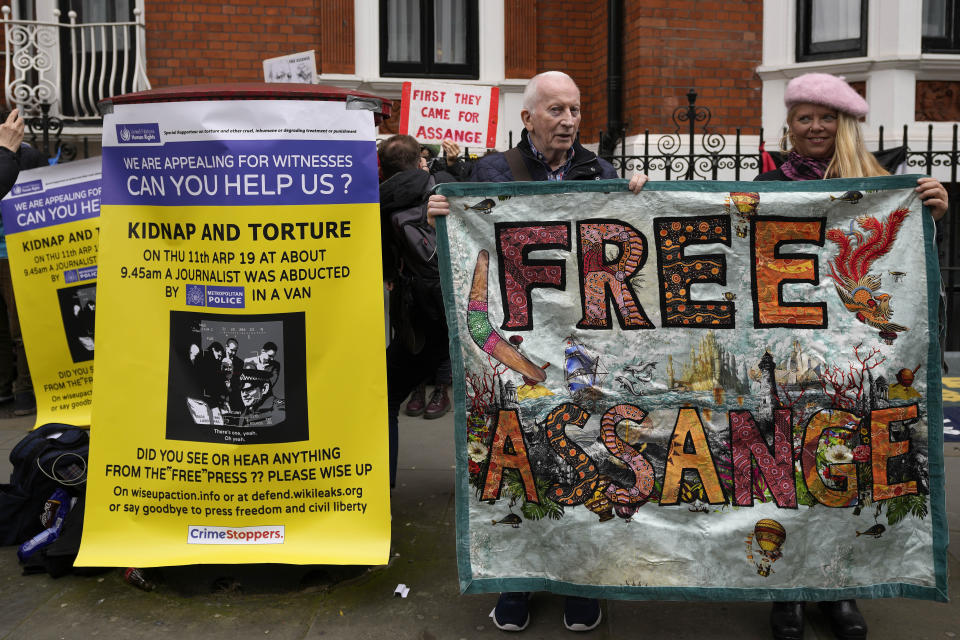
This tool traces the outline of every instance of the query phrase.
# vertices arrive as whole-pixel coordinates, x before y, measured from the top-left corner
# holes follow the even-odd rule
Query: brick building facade
[[[540,70],[565,69],[581,86],[585,108],[581,130],[584,142],[595,143],[608,124],[608,42],[612,27],[622,34],[621,64],[622,120],[627,126],[627,144],[637,144],[647,129],[654,135],[674,132],[673,110],[686,104],[688,89],[697,89],[699,104],[711,108],[710,131],[730,135],[739,127],[754,137],[763,126],[768,145],[775,142],[783,120],[782,91],[788,79],[809,70],[845,74],[874,107],[865,124],[868,132],[882,125],[893,131],[906,125],[924,135],[927,123],[951,123],[960,118],[960,25],[927,46],[929,25],[922,20],[919,0],[613,0],[598,2],[564,0],[460,0],[443,5],[465,7],[474,14],[468,32],[476,43],[472,56],[472,72],[454,81],[498,86],[501,98],[497,146],[503,149],[520,130],[520,96],[526,80]],[[415,76],[443,80],[444,74],[389,72],[383,67],[388,11],[412,12],[417,8],[440,7],[431,0],[199,0],[123,0],[114,4],[142,14],[145,74],[154,88],[202,83],[263,80],[263,59],[313,49],[322,83],[360,89],[397,100],[403,81]],[[802,57],[804,7],[825,10],[841,4],[859,12],[859,50],[808,59]],[[63,9],[80,0],[9,0],[15,17],[64,22]],[[611,27],[607,8],[622,5],[623,20]],[[960,15],[960,0],[946,0],[955,23]],[[947,141],[949,125],[936,125],[934,136]],[[381,129],[388,134],[396,125],[396,118]]]
[[[673,131],[672,110],[686,104],[686,92],[693,87],[712,112],[711,129],[729,135],[737,127],[758,130],[762,124],[775,131],[783,117],[775,107],[778,96],[769,87],[773,75],[785,80],[807,69],[844,73],[870,96],[869,82],[886,71],[868,58],[883,59],[886,33],[877,0],[863,3],[871,13],[871,38],[865,63],[852,65],[843,60],[798,63],[793,57],[796,39],[797,12],[803,3],[774,0],[624,0],[623,5],[623,120],[628,126],[628,136]],[[396,100],[403,79],[380,75],[375,50],[383,39],[378,0],[199,0],[188,7],[175,0],[143,0],[147,24],[147,55],[149,75],[154,87],[209,82],[262,80],[261,59],[314,48],[323,82],[369,90]],[[563,69],[573,76],[581,87],[585,108],[582,129],[584,140],[593,143],[607,123],[608,2],[508,0],[479,1],[480,72],[475,82],[499,85],[505,101],[500,121],[518,133],[517,100],[523,81],[541,70]],[[936,70],[916,73],[910,119],[883,123],[888,127],[924,121],[952,121],[960,117],[960,56],[940,55],[930,62]],[[777,47],[776,40],[787,54],[771,54]],[[901,1],[887,5],[908,6]]]
[[[672,129],[671,110],[686,103],[686,93],[692,86],[713,105],[714,123],[722,133],[760,120],[760,82],[754,71],[761,58],[762,0],[709,2],[660,0],[655,2],[626,2],[624,20],[624,118],[632,131]],[[148,70],[153,87],[228,81],[262,81],[262,59],[302,50],[316,49],[318,72],[325,76],[356,77],[355,33],[357,16],[354,0],[233,0],[229,3],[201,0],[188,7],[176,0],[145,0]],[[577,79],[586,106],[582,128],[585,140],[596,141],[598,131],[606,127],[607,95],[607,4],[570,1],[489,0],[503,3],[503,70],[502,80],[524,80],[545,69],[562,69]],[[398,89],[381,92],[390,97],[398,97]]]

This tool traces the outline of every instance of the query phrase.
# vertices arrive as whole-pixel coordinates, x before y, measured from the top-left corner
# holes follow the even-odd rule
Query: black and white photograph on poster
[[[166,437],[173,440],[243,444],[259,444],[303,441],[308,439],[304,316],[303,312],[272,314],[242,315],[171,311],[170,358],[168,379]]]
[[[73,362],[77,363],[94,359],[94,338],[96,295],[96,283],[80,285],[58,289],[57,291],[66,339]]]

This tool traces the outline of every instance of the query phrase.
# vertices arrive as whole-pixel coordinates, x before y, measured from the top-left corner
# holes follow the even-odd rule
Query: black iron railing
[[[39,107],[42,115],[25,119],[26,130],[25,138],[30,145],[58,163],[66,162],[76,159],[81,149],[83,158],[89,157],[89,137],[82,137],[79,141],[79,150],[76,142],[62,140],[62,134],[64,125],[62,119],[50,115],[50,104],[43,103]]]
[[[743,128],[737,127],[733,136],[733,150],[727,150],[728,137],[710,130],[711,110],[696,104],[697,94],[692,88],[687,94],[688,105],[676,108],[672,115],[675,131],[665,135],[659,135],[652,148],[650,130],[644,130],[640,153],[627,154],[626,129],[612,134],[620,143],[620,153],[602,156],[614,165],[623,178],[637,171],[645,173],[655,180],[687,180],[704,179],[714,180],[729,176],[732,170],[734,179],[752,180],[762,165],[760,149],[744,150],[742,144]],[[934,168],[946,167],[950,175],[948,182],[957,183],[960,163],[960,147],[958,143],[958,124],[954,123],[952,129],[952,137],[949,149],[934,149],[933,124],[928,126],[927,140],[922,149],[912,148],[907,124],[903,126],[900,145],[905,151],[905,166],[913,173],[934,173]],[[878,132],[878,154],[890,149],[885,145],[885,128],[880,126]],[[598,134],[602,143],[612,135],[602,131]],[[764,139],[764,129],[758,128],[759,141]],[[775,156],[778,150],[768,150]]]

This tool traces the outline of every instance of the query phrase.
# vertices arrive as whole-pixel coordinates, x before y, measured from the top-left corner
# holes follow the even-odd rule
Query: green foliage
[[[521,511],[527,520],[537,520],[547,517],[558,521],[564,514],[563,506],[546,497],[549,486],[545,480],[536,477],[535,484],[539,504],[527,501],[525,489],[519,472],[514,469],[507,469],[504,474],[504,481],[513,501],[523,501]]]
[[[809,492],[801,472],[795,468],[794,470],[795,478],[795,483],[797,495],[797,500],[799,505],[813,506],[817,504],[816,500]]]
[[[895,525],[909,515],[919,519],[924,519],[928,514],[927,499],[925,495],[915,494],[911,495],[896,497],[882,502],[887,508],[887,520],[889,525]]]
[[[541,497],[541,503],[537,504],[528,501],[523,504],[521,511],[528,520],[538,520],[548,516],[550,519],[559,520],[564,515],[563,506],[551,500]],[[538,486],[538,494],[540,493]]]

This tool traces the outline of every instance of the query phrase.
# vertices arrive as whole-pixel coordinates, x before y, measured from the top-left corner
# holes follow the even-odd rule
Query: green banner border
[[[947,602],[947,562],[948,528],[945,509],[941,354],[938,337],[939,327],[940,270],[935,244],[935,228],[931,215],[923,215],[923,234],[926,268],[929,333],[927,378],[927,408],[930,492],[935,578],[935,586],[931,587],[899,582],[840,588],[631,587],[585,585],[540,578],[473,578],[470,564],[468,496],[473,494],[467,480],[465,390],[464,367],[455,317],[457,313],[452,294],[452,280],[446,222],[442,217],[437,219],[439,261],[449,339],[455,405],[456,513],[456,543],[458,574],[461,592],[466,594],[511,591],[547,591],[563,595],[638,600],[741,601],[824,601],[855,598],[894,598],[899,597]],[[773,192],[840,192],[854,190],[875,191],[913,188],[921,174],[870,178],[838,179],[796,182],[754,181],[691,181],[647,182],[645,191],[725,192],[738,191]],[[435,188],[436,193],[447,196],[499,196],[628,191],[626,179],[593,181],[484,183],[444,183]]]

